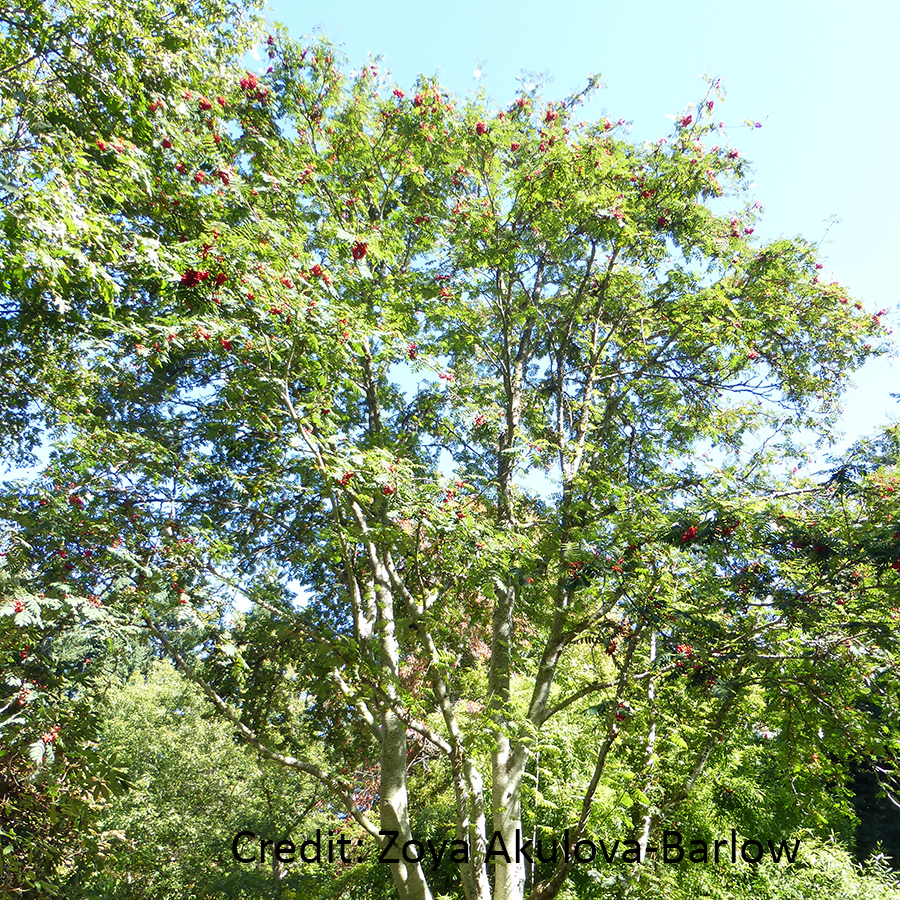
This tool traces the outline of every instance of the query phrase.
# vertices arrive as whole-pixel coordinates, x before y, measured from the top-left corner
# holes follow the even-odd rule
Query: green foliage
[[[96,741],[100,727],[97,706],[117,661],[105,652],[102,628],[98,629],[94,607],[65,595],[58,601],[34,591],[34,578],[21,568],[20,547],[14,546],[0,560],[0,766],[0,884],[10,897],[55,894],[61,876],[75,867],[95,865],[99,846],[98,816],[114,794],[124,789],[126,776],[113,758],[98,751]]]
[[[85,0],[49,4],[30,0],[0,9],[0,255],[0,355],[5,387],[0,402],[0,433],[10,454],[26,455],[41,438],[43,428],[64,424],[66,412],[86,401],[80,373],[82,357],[97,334],[97,317],[111,312],[122,300],[122,283],[133,279],[148,287],[166,282],[174,275],[166,235],[134,225],[158,204],[181,203],[166,193],[173,188],[162,160],[179,152],[190,159],[201,146],[211,152],[213,136],[196,110],[189,114],[182,99],[200,84],[215,97],[219,65],[245,47],[249,31],[239,5],[227,0],[204,0],[191,4],[128,3]],[[225,110],[218,108],[204,117],[221,129],[226,123]],[[167,150],[167,133],[178,143]]]
[[[83,868],[67,883],[67,898],[140,898],[287,897],[293,889],[308,897],[323,875],[303,867],[274,874],[270,860],[265,866],[236,863],[231,854],[232,841],[239,831],[250,830],[269,840],[284,840],[334,826],[316,793],[298,777],[262,762],[238,742],[228,725],[211,717],[209,706],[201,694],[166,662],[157,662],[144,674],[138,673],[108,693],[103,709],[105,724],[98,743],[104,753],[119,758],[126,769],[131,787],[105,810],[102,819],[102,865],[93,871]]]
[[[803,851],[803,861],[789,866],[777,865],[768,860],[758,865],[742,864],[735,866],[710,867],[674,872],[661,868],[649,879],[647,888],[675,897],[701,897],[720,900],[746,896],[768,900],[799,900],[813,896],[837,900],[841,898],[894,900],[900,892],[897,876],[884,859],[874,859],[862,867],[855,863],[845,849],[836,841],[808,841]]]

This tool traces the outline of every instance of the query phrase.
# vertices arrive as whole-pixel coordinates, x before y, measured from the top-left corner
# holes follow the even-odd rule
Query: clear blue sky
[[[600,72],[604,86],[587,111],[632,121],[635,139],[656,139],[669,131],[673,114],[699,99],[704,89],[701,73],[722,77],[728,95],[720,116],[728,125],[741,126],[744,119],[762,121],[762,130],[734,127],[731,139],[755,168],[755,194],[766,210],[757,232],[762,239],[800,233],[814,241],[823,238],[829,217],[838,216],[823,248],[826,275],[841,281],[873,311],[887,307],[887,323],[900,334],[897,281],[891,262],[900,243],[900,178],[895,173],[895,157],[900,150],[900,6],[887,2],[784,2],[728,3],[555,0],[538,5],[508,0],[469,0],[448,4],[348,0],[328,5],[275,0],[268,14],[298,37],[320,28],[345,51],[353,68],[366,62],[369,54],[381,55],[400,87],[410,87],[418,74],[437,75],[446,87],[463,95],[481,85],[498,104],[508,103],[523,72],[548,75],[547,94],[562,96],[583,85],[589,73]],[[847,395],[844,428],[850,439],[900,415],[900,406],[887,394],[900,391],[900,365],[884,360],[871,363],[857,376],[858,388]],[[479,82],[472,76],[478,66],[483,73]]]

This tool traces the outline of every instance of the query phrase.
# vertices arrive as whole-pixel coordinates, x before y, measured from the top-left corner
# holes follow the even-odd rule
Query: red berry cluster
[[[197,271],[189,268],[183,274],[181,280],[182,286],[189,287],[193,287],[197,286],[208,279],[209,273],[204,270]]]
[[[252,99],[262,102],[266,102],[270,93],[268,88],[260,87],[257,77],[252,73],[248,72],[239,82],[240,88]]]

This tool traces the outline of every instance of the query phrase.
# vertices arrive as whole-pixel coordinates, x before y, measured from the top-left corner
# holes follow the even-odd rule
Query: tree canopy
[[[402,855],[389,869],[400,900],[648,896],[672,875],[646,854],[666,829],[772,837],[831,828],[848,807],[843,785],[851,762],[875,759],[888,781],[897,744],[896,595],[900,575],[895,434],[816,480],[790,472],[806,430],[829,431],[848,375],[888,342],[881,321],[838,284],[821,282],[817,247],[800,238],[759,241],[744,157],[718,121],[718,82],[655,144],[632,142],[624,121],[581,121],[582,104],[599,83],[559,100],[528,89],[500,107],[482,96],[458,98],[429,78],[404,91],[374,62],[352,71],[325,38],[298,43],[228,3],[101,5],[81,1],[3,12],[0,84],[2,435],[12,460],[48,443],[50,461],[34,480],[10,483],[3,494],[5,714],[19,744],[45,752],[32,705],[14,699],[56,647],[44,628],[48,617],[99,635],[98,661],[111,668],[116,642],[139,629],[172,658],[251,748],[322,789],[356,840],[458,840],[469,849],[464,860],[435,869]],[[571,844],[590,834],[631,840],[637,860],[614,875],[563,858],[537,866],[495,852],[529,834],[548,843],[566,830]],[[240,54],[258,38],[269,59],[266,73],[247,72]]]

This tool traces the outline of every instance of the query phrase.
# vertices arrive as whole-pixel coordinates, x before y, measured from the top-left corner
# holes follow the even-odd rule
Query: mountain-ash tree
[[[898,576],[889,562],[857,562],[822,520],[801,522],[807,499],[831,488],[782,474],[802,428],[828,428],[847,375],[883,344],[883,328],[840,284],[822,282],[816,246],[797,238],[762,242],[753,234],[759,209],[746,195],[747,164],[718,121],[719,85],[679,116],[672,133],[652,145],[633,142],[623,121],[580,121],[585,92],[554,101],[525,89],[507,106],[456,98],[430,79],[404,92],[372,62],[351,73],[325,40],[299,45],[276,32],[266,42],[271,71],[221,70],[209,86],[158,97],[164,112],[135,143],[159,179],[145,201],[122,202],[116,220],[132,247],[93,280],[116,284],[104,308],[80,304],[61,281],[58,332],[72,350],[65,385],[37,398],[65,424],[44,477],[9,494],[10,539],[47,581],[49,595],[94,593],[110,624],[141,622],[260,755],[317,779],[368,846],[397,831],[398,846],[431,830],[468,848],[437,868],[399,854],[390,871],[401,900],[424,900],[449,891],[468,900],[551,900],[573,875],[571,858],[529,866],[514,854],[518,832],[551,840],[542,817],[560,822],[573,843],[590,832],[629,838],[636,858],[688,809],[711,765],[760,734],[779,734],[776,775],[793,783],[792,824],[815,824],[808,802],[820,790],[809,759],[837,774],[850,756],[884,751],[896,732],[887,697],[896,697],[891,597]],[[86,233],[79,241],[89,262],[106,247]],[[23,303],[22,287],[6,282],[7,303]],[[566,740],[573,752],[554,756],[552,742]]]

